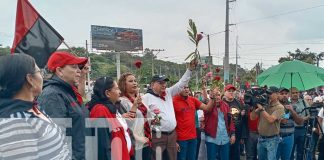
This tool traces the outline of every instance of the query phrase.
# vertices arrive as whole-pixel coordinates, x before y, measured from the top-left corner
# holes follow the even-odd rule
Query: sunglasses
[[[78,68],[81,70],[86,69],[84,70],[88,70],[90,68],[84,65],[78,65]]]

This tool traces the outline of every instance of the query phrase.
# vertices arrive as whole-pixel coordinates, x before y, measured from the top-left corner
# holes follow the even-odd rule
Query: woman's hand
[[[176,144],[177,152],[180,152],[181,149],[179,144],[177,142]]]
[[[122,117],[125,119],[132,120],[130,121],[134,120],[134,119],[136,115],[135,113],[128,112],[123,114],[122,113]]]
[[[149,142],[149,139],[146,137],[138,137],[137,140],[138,141],[143,144],[145,144]]]
[[[136,106],[137,109],[140,104],[141,106],[142,100],[142,99],[140,95],[138,95],[135,99],[133,105]]]
[[[233,134],[230,139],[230,144],[234,144],[236,140],[235,136]]]

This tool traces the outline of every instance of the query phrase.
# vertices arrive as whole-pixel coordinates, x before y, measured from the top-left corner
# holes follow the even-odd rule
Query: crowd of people
[[[66,52],[54,52],[48,61],[47,66],[52,75],[44,80],[44,74],[38,67],[33,58],[24,54],[5,55],[0,57],[0,159],[66,159],[139,160],[159,159],[168,160],[195,160],[200,159],[241,160],[244,153],[247,160],[296,160],[324,159],[324,141],[323,134],[320,128],[324,126],[323,99],[320,94],[316,95],[298,91],[296,87],[286,88],[279,88],[272,86],[262,88],[267,96],[267,103],[256,102],[255,104],[246,103],[243,92],[231,84],[227,84],[223,89],[219,86],[208,87],[204,77],[199,91],[192,92],[188,84],[192,73],[197,67],[197,63],[193,61],[189,63],[186,71],[179,81],[172,86],[168,85],[169,79],[163,75],[154,75],[151,80],[149,88],[145,93],[141,93],[135,74],[131,73],[123,73],[117,80],[107,76],[101,77],[95,80],[90,101],[84,101],[85,94],[84,87],[89,66],[87,58],[78,57]],[[319,156],[315,156],[318,150]]]

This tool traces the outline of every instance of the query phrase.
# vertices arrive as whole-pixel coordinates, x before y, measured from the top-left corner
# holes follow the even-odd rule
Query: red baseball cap
[[[76,64],[81,65],[85,65],[87,63],[88,59],[88,58],[83,57],[79,57],[75,56],[68,52],[63,52],[64,51],[60,52],[54,52],[49,59],[47,63],[48,69],[53,72],[55,71],[57,67],[62,67],[66,65],[72,65]]]
[[[228,84],[227,86],[226,84],[226,88],[225,86],[224,91],[226,91],[232,89],[236,90],[236,89],[232,84]]]

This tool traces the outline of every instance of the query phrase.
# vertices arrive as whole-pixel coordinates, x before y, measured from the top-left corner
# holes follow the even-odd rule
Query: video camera
[[[319,109],[323,107],[324,107],[324,104],[321,102],[315,102],[311,105],[312,106],[308,108],[308,111],[311,117],[316,117],[317,116],[319,111],[317,110]]]
[[[262,88],[253,88],[246,91],[244,97],[244,103],[250,106],[251,107],[256,107],[257,103],[258,104],[265,106],[268,105],[269,97],[267,93],[266,94],[266,89]]]

